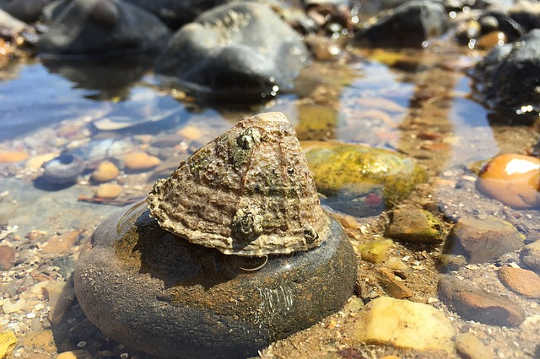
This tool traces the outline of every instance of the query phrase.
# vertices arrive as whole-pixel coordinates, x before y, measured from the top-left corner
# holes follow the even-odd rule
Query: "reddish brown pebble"
[[[501,282],[513,291],[524,296],[535,298],[540,298],[540,276],[533,272],[528,270],[506,266],[501,268],[498,273]]]
[[[0,247],[0,270],[8,270],[12,267],[15,262],[15,251],[13,248],[8,246],[3,245],[1,246]]]

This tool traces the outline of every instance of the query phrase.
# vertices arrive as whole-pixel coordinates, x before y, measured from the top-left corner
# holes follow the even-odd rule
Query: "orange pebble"
[[[484,168],[477,182],[478,188],[486,194],[514,208],[532,208],[540,205],[540,159],[534,157],[516,154],[503,154],[492,159]]]
[[[18,151],[7,151],[5,152],[0,152],[0,163],[13,163],[22,161],[28,158],[28,154],[26,152]]]

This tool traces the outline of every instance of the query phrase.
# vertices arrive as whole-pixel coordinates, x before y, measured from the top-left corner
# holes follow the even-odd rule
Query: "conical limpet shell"
[[[151,215],[157,219],[161,227],[193,243],[217,249],[223,253],[248,256],[261,256],[271,254],[285,254],[297,251],[304,251],[319,246],[328,235],[328,218],[321,208],[315,185],[293,128],[285,116],[280,113],[263,113],[241,120],[237,125],[200,149],[186,160],[182,161],[171,177],[157,181],[147,199]]]

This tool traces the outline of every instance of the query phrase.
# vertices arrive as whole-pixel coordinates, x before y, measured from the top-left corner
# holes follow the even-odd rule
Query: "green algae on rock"
[[[392,211],[392,220],[386,231],[385,235],[388,237],[411,242],[433,243],[442,241],[443,234],[443,223],[431,213],[425,210],[419,208],[408,206],[397,208]]]
[[[328,197],[323,202],[336,209],[357,216],[365,216],[377,214],[385,208],[390,207],[406,197],[418,183],[426,182],[427,176],[425,170],[413,159],[389,150],[373,148],[368,146],[335,142],[323,142],[307,141],[302,144],[305,151],[308,164],[313,174],[318,191]]]

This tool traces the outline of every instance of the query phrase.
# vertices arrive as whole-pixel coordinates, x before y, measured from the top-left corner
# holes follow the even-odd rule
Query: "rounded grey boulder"
[[[91,248],[82,254],[74,273],[76,295],[85,314],[104,334],[134,349],[165,358],[244,358],[255,355],[257,351],[275,341],[314,324],[324,317],[339,310],[352,293],[356,277],[356,262],[352,248],[340,225],[332,219],[330,236],[319,248],[291,255],[270,256],[266,264],[264,258],[223,255],[217,250],[192,244],[161,229],[151,217],[145,203],[139,203],[124,211],[110,217],[97,228],[93,236]]]

